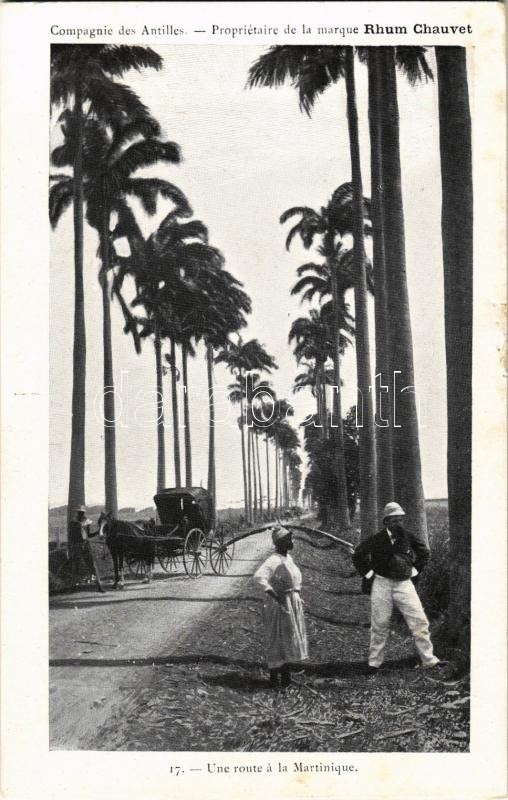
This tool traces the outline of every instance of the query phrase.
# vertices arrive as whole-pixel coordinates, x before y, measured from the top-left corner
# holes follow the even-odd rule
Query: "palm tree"
[[[301,474],[300,466],[302,462],[300,457],[296,450],[288,450],[287,461],[289,476],[290,498],[290,505],[298,505],[302,475]]]
[[[288,417],[294,416],[294,407],[285,399],[274,398],[274,405],[270,430],[274,440],[275,450],[275,514],[280,513],[283,505],[283,479],[281,465],[282,453],[281,440],[284,436],[284,429],[289,426]]]
[[[192,261],[184,272],[187,289],[191,289],[190,301],[186,304],[179,301],[181,322],[180,327],[182,340],[187,350],[191,339],[197,342],[201,340],[205,345],[209,406],[209,435],[208,488],[215,501],[216,495],[215,448],[215,409],[213,371],[215,350],[223,350],[229,342],[228,337],[246,325],[245,314],[251,311],[250,297],[242,290],[242,284],[227,271],[223,269],[224,259],[221,253],[208,245],[202,244],[198,253],[194,252]]]
[[[146,213],[152,214],[156,211],[158,195],[184,205],[186,199],[173,184],[153,178],[133,178],[132,174],[138,169],[163,161],[177,164],[180,159],[179,147],[172,142],[164,143],[154,138],[159,132],[159,126],[134,94],[129,118],[114,119],[107,124],[92,118],[85,121],[83,128],[83,195],[86,202],[86,221],[98,231],[101,266],[99,277],[102,293],[103,317],[104,394],[105,482],[105,507],[114,517],[117,513],[114,378],[111,338],[110,294],[109,272],[112,267],[110,232],[112,211],[125,204],[127,195],[136,196],[141,202]],[[72,200],[73,193],[72,178],[64,175],[51,176],[54,181],[50,191],[50,219],[53,227]],[[53,150],[51,157],[53,164],[58,167],[72,166],[76,144],[73,116],[68,112],[62,115],[63,144]]]
[[[150,48],[106,45],[65,45],[53,44],[51,50],[51,68],[50,99],[53,106],[64,105],[71,108],[74,122],[76,144],[73,156],[73,183],[72,188],[74,235],[74,323],[71,444],[67,517],[69,522],[74,508],[85,502],[85,440],[86,338],[84,308],[83,264],[83,132],[85,115],[109,119],[116,113],[129,113],[133,94],[128,87],[114,82],[112,78],[121,77],[130,69],[152,68],[160,69],[163,60]],[[85,113],[84,106],[87,102],[89,107]]]
[[[325,430],[328,423],[328,419],[326,395],[326,386],[334,386],[334,375],[333,368],[329,367],[325,367],[322,369],[314,363],[302,359],[299,363],[305,370],[299,373],[295,376],[292,390],[295,394],[303,390],[311,389],[316,398],[316,418],[322,433],[323,429]],[[309,419],[306,424],[310,424]]]
[[[200,285],[204,292],[204,300],[199,307],[201,318],[201,328],[197,335],[203,338],[206,348],[209,406],[209,443],[208,488],[214,500],[214,510],[216,501],[215,435],[215,412],[213,378],[214,353],[217,349],[222,352],[229,342],[229,337],[247,324],[244,314],[251,312],[250,298],[243,290],[240,282],[224,269],[213,269],[201,271]]]
[[[182,336],[181,343],[182,374],[183,386],[184,431],[185,459],[185,487],[192,487],[192,451],[190,421],[188,370],[188,356],[195,357],[195,350],[192,343],[193,333],[192,325],[184,318],[181,322],[181,332]]]
[[[289,336],[289,343],[296,341],[294,353],[298,364],[306,359],[314,362],[315,387],[322,438],[327,438],[328,425],[327,416],[326,391],[327,378],[325,365],[328,358],[342,356],[346,346],[351,342],[347,335],[341,332],[341,328],[351,335],[354,331],[345,303],[341,309],[341,313],[339,347],[338,354],[334,347],[334,336],[335,320],[333,320],[333,310],[331,304],[327,303],[319,309],[311,309],[308,317],[301,317],[294,320],[291,326]],[[333,378],[337,380],[337,371],[334,366]],[[340,448],[340,435],[337,439]],[[335,400],[335,410],[337,407],[337,400]]]
[[[386,310],[380,309],[388,321],[389,360],[387,365],[390,371],[398,374],[401,389],[393,399],[397,418],[393,421],[392,438],[393,492],[408,514],[408,521],[417,536],[428,542],[425,503],[422,483],[417,410],[414,389],[414,372],[410,312],[406,277],[405,246],[399,138],[399,122],[396,80],[396,65],[406,59],[408,75],[430,74],[420,48],[415,48],[413,63],[405,52],[413,48],[381,48],[377,58],[378,80],[378,102],[381,163],[381,177],[383,189],[382,216],[386,287]],[[380,339],[384,334],[380,330]]]
[[[360,454],[361,516],[361,525],[362,537],[366,538],[375,532],[378,523],[375,433],[372,400],[370,354],[367,309],[367,282],[365,266],[363,192],[360,157],[354,69],[354,48],[347,46],[345,72],[347,99],[347,108],[352,174],[354,215],[353,220],[353,253],[357,282],[355,286],[355,317],[357,352],[357,387],[361,395],[363,410],[363,425],[360,430],[359,445]]]
[[[180,450],[179,431],[178,383],[180,376],[176,361],[176,352],[175,337],[173,329],[169,336],[170,348],[170,353],[165,355],[165,359],[167,363],[170,372],[173,420],[173,446],[175,477],[175,484],[176,488],[181,488]]]
[[[296,432],[286,420],[282,420],[278,422],[276,429],[277,441],[281,454],[282,468],[281,468],[282,500],[282,507],[287,508],[289,504],[289,466],[297,448],[299,447],[299,440]]]
[[[473,211],[471,125],[468,91],[466,52],[462,47],[435,47],[438,75],[442,196],[442,233],[445,301],[445,332],[447,375],[448,442],[448,495],[451,569],[448,632],[451,640],[461,645],[468,644],[470,633],[471,508],[472,366],[473,252]]]
[[[245,419],[244,411],[245,389],[244,384],[238,380],[236,384],[232,384],[228,387],[229,395],[229,402],[240,405],[240,414],[237,420],[241,438],[242,469],[244,500],[244,508],[245,520],[249,522],[249,504],[247,480],[246,454],[245,447],[245,437],[244,433]]]
[[[299,93],[300,107],[310,115],[316,98],[332,84],[344,77],[346,85],[347,111],[352,178],[353,228],[353,251],[355,270],[355,314],[357,361],[357,386],[363,403],[363,425],[360,432],[360,443],[362,487],[361,513],[362,517],[362,535],[367,536],[375,531],[377,521],[375,436],[370,386],[371,378],[367,308],[367,284],[364,241],[364,202],[360,161],[354,66],[354,48],[350,46],[311,46],[305,47],[275,46],[257,60],[250,70],[248,85],[253,86],[257,85],[278,86],[289,78]],[[341,506],[344,501],[344,488],[343,471],[339,464],[339,482]],[[347,509],[343,514],[343,522],[347,521]]]
[[[259,451],[259,435],[269,427],[270,414],[265,417],[265,413],[268,409],[266,398],[270,398],[273,408],[274,398],[273,391],[269,382],[260,378],[258,374],[253,373],[249,375],[249,383],[251,387],[252,395],[250,403],[252,410],[253,456],[255,466],[254,471],[257,469],[257,486],[259,490],[259,516],[263,520],[263,493],[260,458]]]
[[[301,220],[290,230],[285,247],[289,247],[294,236],[299,233],[305,248],[310,248],[317,236],[322,237],[322,243],[317,250],[325,259],[325,264],[306,263],[298,269],[300,279],[292,290],[292,294],[303,292],[303,299],[312,300],[316,293],[321,297],[328,293],[332,296],[334,347],[332,352],[335,374],[335,386],[339,387],[334,393],[335,436],[337,440],[337,511],[339,523],[342,527],[349,527],[349,521],[345,472],[340,388],[341,384],[340,362],[343,351],[343,339],[341,331],[345,326],[347,310],[344,299],[345,291],[355,287],[355,298],[358,293],[355,259],[355,254],[344,246],[344,237],[353,231],[355,222],[352,185],[346,183],[337,188],[327,206],[317,211],[308,207],[299,207],[287,210],[281,217],[281,223],[298,213]],[[367,220],[364,224],[366,231],[371,232],[368,224],[369,202],[364,199],[363,212]],[[370,276],[368,271],[370,266],[364,254],[363,261],[366,274]],[[363,351],[357,344],[357,363]],[[348,329],[352,332],[350,323]]]
[[[379,466],[377,473],[378,504],[381,508],[394,497],[392,433],[393,421],[393,400],[392,371],[390,367],[388,303],[387,298],[384,229],[382,214],[384,201],[383,194],[382,165],[382,142],[380,126],[381,106],[380,74],[381,70],[379,54],[381,48],[366,48],[365,56],[368,66],[369,118],[371,169],[371,193],[372,197],[371,214],[373,233],[373,265],[375,278],[375,333],[376,355],[376,376],[380,376],[379,396],[376,386],[377,417],[376,438],[377,462]],[[385,404],[382,401],[382,386],[387,388]]]
[[[163,338],[175,338],[179,335],[179,321],[185,311],[189,322],[194,314],[197,337],[203,338],[204,305],[210,307],[210,287],[203,288],[204,279],[213,271],[217,281],[217,275],[228,274],[221,270],[224,258],[220,252],[206,243],[207,233],[205,226],[200,221],[180,222],[178,217],[190,215],[190,207],[182,203],[170,212],[162,221],[157,231],[144,240],[133,214],[128,208],[119,209],[119,220],[114,233],[128,238],[131,251],[130,258],[117,258],[120,268],[115,278],[117,287],[121,286],[125,275],[132,274],[138,291],[133,305],[143,305],[148,314],[148,320],[141,321],[143,336],[153,335],[156,354],[158,405],[158,486],[163,487],[165,477],[161,344]],[[241,311],[243,299],[239,294],[236,299]],[[217,311],[217,320],[222,318]]]
[[[266,351],[256,338],[244,342],[239,335],[237,341],[229,339],[226,345],[221,348],[215,359],[216,363],[225,363],[242,388],[239,396],[234,393],[230,395],[232,402],[240,402],[240,412],[239,425],[241,434],[242,450],[242,458],[244,481],[244,497],[245,513],[247,521],[251,521],[250,463],[249,435],[247,439],[247,458],[245,452],[245,437],[244,430],[245,424],[250,428],[251,417],[247,402],[247,409],[245,409],[245,402],[247,395],[245,384],[246,374],[253,371],[265,371],[269,373],[277,367],[275,361]]]

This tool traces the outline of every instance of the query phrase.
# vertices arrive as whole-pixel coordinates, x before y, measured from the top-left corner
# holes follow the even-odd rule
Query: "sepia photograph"
[[[319,761],[322,753],[469,753],[470,712],[473,272],[473,52],[463,46],[382,45],[135,44],[70,43],[66,26],[55,26],[50,52],[49,181],[49,469],[48,508],[49,666],[49,744],[50,750],[263,752],[316,754],[313,766],[296,760],[296,772],[335,770]],[[202,772],[222,769],[210,761]]]
[[[485,800],[508,796],[507,767],[506,134],[505,13],[497,0],[345,2],[7,2],[0,5],[0,157],[2,165],[0,236],[1,503],[0,515],[0,795],[11,800],[261,800]]]

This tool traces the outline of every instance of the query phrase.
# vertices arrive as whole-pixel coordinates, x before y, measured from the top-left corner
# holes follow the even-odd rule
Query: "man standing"
[[[91,533],[91,529],[92,521],[86,517],[86,506],[79,506],[76,510],[74,519],[70,521],[69,530],[68,545],[72,571],[73,583],[76,584],[84,577],[89,577],[95,573],[97,582],[97,587],[102,593],[103,589],[99,578],[94,566],[88,543],[88,539],[92,536],[97,535]]]
[[[423,667],[432,667],[441,662],[434,654],[429,632],[429,623],[412,580],[421,572],[428,562],[430,553],[426,545],[404,529],[403,524],[405,513],[399,504],[390,501],[385,507],[383,514],[384,530],[368,538],[357,547],[353,556],[353,562],[358,572],[363,576],[362,591],[371,594],[371,631],[368,664],[369,674],[375,674],[381,666],[390,629],[390,623],[394,605],[400,610],[412,634]]]

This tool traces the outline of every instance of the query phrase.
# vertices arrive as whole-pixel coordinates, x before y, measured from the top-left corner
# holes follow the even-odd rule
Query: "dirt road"
[[[171,655],[182,639],[198,629],[219,601],[236,600],[243,587],[247,586],[256,566],[271,549],[270,534],[260,534],[237,544],[233,564],[228,576],[218,577],[210,571],[198,580],[191,580],[181,572],[170,576],[158,571],[152,583],[127,582],[124,591],[109,591],[104,595],[85,591],[53,598],[50,603],[50,683],[49,687],[50,749],[91,749],[96,731],[117,714],[119,719],[137,687],[149,682],[156,664]]]

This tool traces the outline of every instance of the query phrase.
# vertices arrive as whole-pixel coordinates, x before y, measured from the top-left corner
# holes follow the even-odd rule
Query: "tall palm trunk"
[[[327,383],[326,378],[326,373],[325,362],[323,362],[321,372],[321,381],[322,403],[323,424],[324,434],[324,438],[328,438],[329,435],[328,422],[327,397],[326,392]]]
[[[377,381],[375,385],[377,410],[376,418],[377,498],[379,509],[394,498],[392,455],[393,397],[393,381],[389,361],[389,336],[386,285],[386,273],[383,218],[383,193],[380,88],[379,84],[381,67],[379,55],[380,49],[372,46],[369,50],[368,61],[368,81],[371,176],[371,216],[373,235],[373,260],[375,295],[375,317],[376,375]],[[382,391],[380,386],[387,387],[388,391]]]
[[[252,522],[252,483],[251,460],[251,445],[250,428],[248,424],[249,420],[248,397],[247,399],[247,407],[246,411],[247,417],[247,496],[248,500],[247,501],[248,511],[247,518],[249,522]]]
[[[216,512],[216,498],[215,455],[215,412],[213,392],[213,349],[211,345],[207,343],[206,348],[207,372],[209,404],[209,442],[208,465],[208,490],[212,497],[213,507],[213,526],[215,526]]]
[[[243,397],[241,395],[240,404],[240,424],[239,424],[241,436],[242,466],[243,477],[244,499],[245,520],[248,521],[249,517],[248,495],[247,476],[246,458],[245,439],[244,425],[245,421],[245,413]],[[238,381],[240,386],[242,386],[242,375],[240,371],[238,374]]]
[[[243,478],[244,498],[245,520],[248,521],[249,519],[248,493],[247,480],[246,454],[245,443],[245,438],[243,418],[243,402],[242,404],[242,408],[240,428],[241,436],[242,464]]]
[[[275,515],[278,516],[279,514],[280,495],[279,478],[278,459],[279,461],[278,446],[278,442],[277,435],[275,432],[275,496]]]
[[[465,48],[457,47],[436,47],[438,79],[442,192],[442,229],[445,311],[445,334],[447,377],[448,461],[448,496],[451,570],[448,632],[452,642],[467,647],[470,635],[471,505],[472,370],[473,280],[473,207],[471,129]]]
[[[285,503],[286,499],[285,496],[284,463],[284,452],[281,446],[279,453],[279,475],[280,491],[281,501],[280,505],[281,507],[281,511],[283,511],[285,507]]]
[[[331,262],[330,267],[334,316],[333,334],[334,340],[333,362],[334,366],[334,392],[333,397],[334,425],[333,430],[335,439],[336,459],[335,469],[337,482],[336,499],[336,509],[334,513],[341,528],[349,528],[351,523],[350,519],[347,495],[347,488],[345,464],[343,427],[342,416],[340,359],[341,361],[340,333],[340,318],[337,267]]]
[[[387,300],[389,327],[390,367],[397,379],[397,388],[394,394],[394,414],[392,440],[393,458],[394,499],[404,507],[409,525],[415,534],[424,541],[428,542],[426,513],[422,482],[417,410],[414,383],[413,353],[410,314],[406,275],[404,217],[402,196],[399,139],[399,126],[394,47],[384,47],[380,53],[382,67],[380,74],[382,121],[382,156],[384,241],[385,245]]]
[[[271,515],[271,508],[270,485],[270,479],[269,456],[269,445],[268,436],[266,433],[265,437],[266,457],[266,463],[267,485],[267,507],[268,519]]]
[[[105,458],[104,464],[105,492],[105,505],[106,511],[118,518],[116,459],[116,440],[115,405],[111,327],[111,313],[109,289],[109,228],[110,214],[109,207],[105,203],[102,216],[102,227],[100,233],[100,247],[102,267],[100,274],[100,280],[102,295],[103,317],[103,399]]]
[[[179,429],[179,414],[178,401],[177,378],[176,349],[174,339],[170,336],[170,362],[171,382],[172,404],[173,428],[174,459],[175,477],[175,484],[176,488],[181,488],[180,450]]]
[[[165,470],[165,452],[164,429],[164,404],[163,393],[162,370],[161,342],[159,324],[156,318],[155,323],[155,333],[154,344],[156,364],[156,381],[157,403],[157,491],[159,492],[165,488],[166,479]]]
[[[184,422],[185,428],[184,433],[185,455],[185,483],[186,487],[192,487],[192,454],[191,443],[190,420],[189,402],[188,391],[188,353],[186,345],[182,343],[182,371],[184,391],[183,393],[184,415]]]
[[[263,495],[261,473],[260,461],[259,450],[259,442],[258,433],[259,432],[255,431],[255,443],[257,464],[258,478],[259,502],[259,507],[260,519],[263,520]]]
[[[287,455],[285,451],[283,451],[282,460],[283,473],[284,481],[284,503],[286,510],[289,505],[289,495],[288,472]]]
[[[316,404],[317,418],[320,428],[319,434],[322,441],[327,437],[327,422],[325,410],[326,399],[324,396],[324,363],[316,361],[315,378]]]
[[[82,86],[77,80],[75,87],[74,114],[76,137],[76,143],[73,167],[73,213],[74,235],[74,326],[71,442],[67,520],[69,524],[73,516],[75,508],[85,503],[85,409],[86,375],[86,340],[84,306],[83,267],[83,125],[82,98]]]
[[[255,441],[254,436],[253,428],[249,428],[249,432],[251,451],[251,462],[253,485],[253,519],[257,521],[258,515],[258,497],[257,486],[256,463]]]
[[[376,473],[376,457],[374,423],[372,404],[370,357],[367,306],[367,290],[365,266],[363,192],[360,159],[354,71],[354,50],[349,45],[346,49],[346,82],[349,136],[351,159],[354,216],[353,225],[353,254],[356,277],[355,292],[355,312],[357,383],[363,405],[363,424],[360,430],[359,441],[361,508],[361,525],[363,538],[374,534],[377,524]]]

